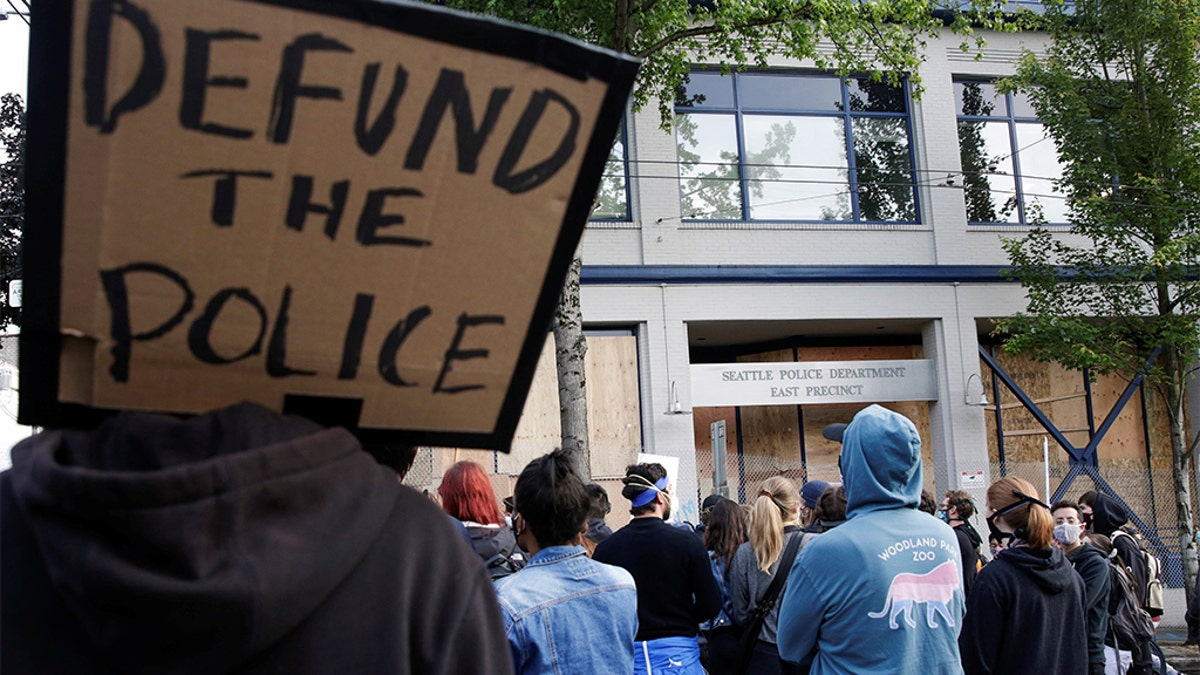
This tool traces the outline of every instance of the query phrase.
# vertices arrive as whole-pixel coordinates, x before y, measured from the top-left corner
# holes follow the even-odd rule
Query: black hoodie
[[[1104,493],[1098,493],[1091,505],[1092,514],[1089,526],[1091,531],[1110,537],[1113,545],[1120,555],[1126,567],[1130,569],[1138,598],[1145,598],[1147,579],[1147,569],[1139,546],[1132,536],[1120,534],[1113,536],[1116,531],[1128,522],[1125,508],[1116,500]]]
[[[1087,622],[1083,581],[1058,548],[1037,549],[1018,546],[1003,551],[980,571],[966,603],[966,614],[959,642],[964,672],[968,675],[988,673],[1034,673],[1051,672],[1061,675],[1085,675],[1088,671]]]
[[[24,441],[13,450],[13,468],[0,476],[0,621],[0,670],[11,673],[408,673],[511,672],[512,665],[496,600],[479,560],[435,504],[399,484],[394,473],[377,465],[350,434],[245,404],[182,421],[163,416],[122,413],[92,432],[50,431]]]

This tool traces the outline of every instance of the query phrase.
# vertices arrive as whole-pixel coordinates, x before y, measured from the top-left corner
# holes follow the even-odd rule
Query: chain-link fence
[[[1181,587],[1183,582],[1180,540],[1177,525],[1172,473],[1170,467],[1149,467],[1109,463],[1096,467],[1100,477],[1145,527],[1138,529],[1151,551],[1163,561],[1164,580],[1169,587]],[[735,451],[726,455],[727,496],[741,503],[751,502],[764,481],[773,476],[786,476],[800,486],[809,480],[822,480],[832,483],[841,482],[841,474],[835,462],[806,463],[797,458],[789,460],[773,456],[740,454]],[[1049,502],[1061,491],[1060,498],[1075,501],[1084,493],[1098,488],[1094,480],[1084,472],[1061,490],[1071,468],[1064,458],[1054,457],[1051,462],[991,462],[977,482],[977,502],[981,502],[986,486],[1003,476],[1016,476],[1031,482]],[[701,497],[715,492],[714,480],[715,472],[713,452],[697,451],[698,492]],[[946,490],[964,487],[958,484],[942,486],[936,484],[937,468],[935,462],[926,459],[923,473],[925,486],[937,501]],[[1197,513],[1197,495],[1192,490],[1193,514]],[[981,512],[984,506],[976,503]]]
[[[1180,535],[1177,525],[1177,514],[1172,470],[1168,467],[1134,466],[1101,462],[1096,468],[1100,477],[1133,514],[1129,524],[1145,541],[1147,548],[1163,562],[1164,583],[1170,587],[1183,587],[1183,576]],[[1017,476],[1029,481],[1042,493],[1048,489],[1049,500],[1060,494],[1063,499],[1075,501],[1086,492],[1100,489],[1092,477],[1084,473],[1077,475],[1065,489],[1061,489],[1071,469],[1067,463],[1023,462],[993,462],[991,466],[991,481],[1004,476]],[[1191,489],[1192,513],[1196,513],[1197,495]],[[1138,520],[1145,527],[1138,527]]]
[[[404,484],[427,494],[430,498],[440,502],[437,496],[437,489],[446,470],[456,462],[466,460],[478,462],[488,472],[490,481],[497,499],[501,500],[512,494],[519,473],[512,473],[503,469],[503,458],[495,451],[462,450],[421,446],[418,450],[412,466],[403,479]],[[621,502],[622,476],[593,476],[589,480],[598,484],[606,490],[613,507],[605,522],[614,530],[626,524],[630,519],[626,505]]]

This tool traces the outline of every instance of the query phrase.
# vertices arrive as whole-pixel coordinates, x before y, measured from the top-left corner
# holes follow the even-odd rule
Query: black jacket
[[[1087,618],[1088,663],[1105,663],[1104,644],[1108,625],[1110,580],[1107,560],[1101,551],[1088,544],[1067,553],[1067,557],[1084,582]]]
[[[1140,547],[1132,536],[1114,535],[1118,529],[1128,522],[1126,511],[1122,505],[1107,494],[1098,493],[1092,505],[1092,519],[1090,525],[1091,531],[1108,536],[1121,557],[1126,567],[1130,569],[1135,585],[1136,594],[1139,599],[1145,599],[1147,580],[1147,571]]]
[[[413,673],[512,672],[512,663],[497,602],[481,563],[434,503],[399,484],[394,473],[376,464],[351,435],[246,404],[185,420],[123,412],[93,432],[49,431],[25,441],[12,450],[13,468],[0,476],[0,622],[0,669],[7,673]]]
[[[1000,552],[995,559],[981,570],[966,603],[966,613],[959,642],[965,675],[987,674],[1052,673],[1059,675],[1083,675],[1089,672],[1083,582],[1058,548],[1038,549],[1019,546]]]
[[[716,616],[721,608],[721,595],[712,571],[709,555],[700,539],[692,532],[674,527],[655,517],[636,518],[598,544],[593,554],[594,560],[624,568],[630,572],[637,586],[638,630],[636,640],[643,641],[675,636],[690,637],[697,635],[699,624]]]
[[[968,523],[961,523],[953,528],[959,545],[962,560],[962,574],[964,595],[969,595],[975,581],[978,571],[979,554],[978,550],[981,540],[974,528]]]

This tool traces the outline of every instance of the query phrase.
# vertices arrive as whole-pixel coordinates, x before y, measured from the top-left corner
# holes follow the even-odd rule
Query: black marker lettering
[[[550,179],[557,171],[563,167],[575,150],[575,138],[579,130],[580,120],[579,112],[567,99],[550,89],[544,89],[533,94],[498,162],[493,179],[494,184],[512,194],[517,194],[531,190]],[[558,103],[570,116],[569,127],[555,151],[546,159],[530,168],[516,174],[512,173],[525,150],[534,130],[544,114],[549,100]]]
[[[155,263],[133,263],[121,267],[99,272],[111,313],[110,334],[114,344],[111,350],[113,361],[109,371],[115,382],[127,382],[129,378],[129,369],[132,341],[146,341],[156,339],[164,335],[178,325],[194,306],[195,295],[185,279],[173,270]],[[141,272],[154,273],[166,278],[183,291],[184,297],[179,309],[169,318],[154,329],[133,334],[128,298],[127,275]]]
[[[85,61],[83,78],[85,119],[86,125],[98,127],[101,134],[112,134],[119,116],[148,105],[161,93],[165,78],[165,65],[161,45],[160,33],[145,10],[125,0],[94,0],[90,3],[85,40]],[[142,62],[132,86],[111,108],[107,109],[108,76],[111,45],[112,18],[114,14],[124,17],[137,33],[142,45]]]
[[[355,298],[354,309],[346,333],[343,349],[342,363],[338,375],[338,379],[351,380],[357,376],[357,370],[360,363],[364,339],[373,306],[374,296],[369,294],[358,293]]]
[[[211,86],[245,89],[248,83],[245,77],[216,76],[209,78],[210,44],[216,40],[260,40],[259,35],[234,30],[202,31],[188,28],[186,32],[182,95],[179,114],[180,123],[184,128],[196,130],[206,133],[240,139],[250,138],[253,134],[251,130],[232,127],[204,121],[204,111],[207,88]]]
[[[427,305],[415,308],[407,317],[396,324],[387,335],[381,347],[378,362],[378,370],[382,378],[387,382],[396,386],[405,387],[416,386],[404,380],[399,375],[396,360],[398,352],[408,335],[416,328],[419,323],[431,315],[432,311]]]
[[[311,376],[316,374],[316,371],[296,369],[286,365],[286,352],[287,330],[292,289],[290,285],[285,285],[278,314],[276,318],[268,348],[266,362],[266,369],[269,377],[280,378],[295,375]]]
[[[422,170],[432,142],[448,107],[452,110],[455,123],[457,155],[457,169],[460,173],[474,174],[477,167],[478,157],[488,137],[494,128],[501,109],[511,93],[512,88],[497,88],[492,91],[484,117],[477,131],[473,126],[474,121],[469,97],[462,72],[443,68],[429,98],[405,160],[405,169]]]
[[[330,205],[325,205],[312,202],[312,196],[314,179],[310,176],[298,175],[293,177],[291,194],[285,223],[288,228],[298,231],[302,231],[308,212],[327,216],[324,230],[325,236],[334,241],[343,213],[350,184],[348,180],[334,182],[330,189]]]
[[[453,361],[457,360],[461,361],[479,358],[487,358],[490,352],[486,349],[479,349],[465,350],[459,348],[467,328],[484,324],[491,324],[504,325],[504,317],[497,315],[485,315],[471,316],[464,313],[458,317],[456,333],[445,355],[443,366],[433,388],[433,393],[447,393],[452,394],[485,388],[483,384],[473,384],[448,387],[443,387],[444,380],[451,370]]]
[[[397,65],[394,72],[392,88],[376,119],[368,128],[367,121],[368,111],[381,64],[373,63],[365,66],[355,124],[355,133],[357,142],[360,148],[369,155],[376,155],[395,127],[397,105],[406,87],[407,73],[402,66]]]
[[[289,139],[294,117],[296,99],[301,96],[314,99],[324,99],[341,100],[341,89],[330,87],[300,84],[306,51],[329,51],[354,52],[351,48],[337,40],[315,33],[300,36],[284,49],[283,58],[274,93],[267,134],[272,142],[278,144],[286,143]]]
[[[405,220],[404,215],[383,214],[384,203],[388,197],[423,196],[421,192],[413,188],[383,188],[369,191],[357,228],[357,240],[364,245],[386,244],[419,247],[429,246],[431,242],[427,239],[393,236],[381,236],[377,234],[378,230],[386,227],[403,224]]]
[[[213,296],[207,304],[203,313],[192,325],[188,334],[188,346],[193,355],[202,362],[221,365],[236,362],[260,352],[267,325],[267,315],[264,305],[246,288],[225,288]],[[212,348],[209,337],[216,319],[231,298],[237,298],[245,302],[253,308],[259,316],[260,324],[258,334],[252,345],[239,355],[232,357],[222,357]]]
[[[222,227],[232,226],[236,203],[236,178],[241,177],[268,179],[273,178],[273,174],[265,171],[240,171],[213,169],[205,169],[182,174],[181,178],[190,178],[216,176],[220,178],[215,182],[210,217],[213,224]]]

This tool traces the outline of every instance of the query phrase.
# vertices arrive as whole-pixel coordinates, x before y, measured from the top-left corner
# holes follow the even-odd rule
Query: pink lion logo
[[[948,626],[954,627],[955,623],[946,604],[952,599],[955,590],[960,587],[960,576],[954,561],[946,561],[925,574],[901,573],[896,575],[891,582],[884,607],[878,613],[868,612],[869,618],[881,618],[887,615],[891,629],[898,629],[897,616],[903,613],[905,622],[911,628],[917,628],[917,623],[913,616],[913,608],[916,603],[926,603],[926,622],[929,628],[939,628],[934,612],[940,613]]]

